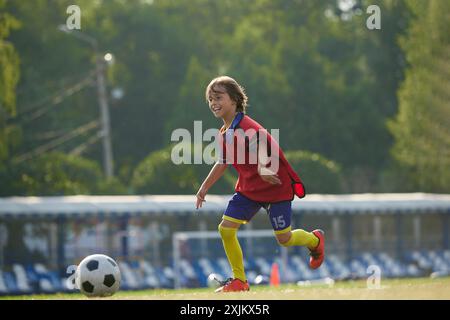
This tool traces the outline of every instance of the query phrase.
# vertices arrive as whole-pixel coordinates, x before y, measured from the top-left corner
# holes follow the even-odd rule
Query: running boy
[[[222,76],[212,80],[206,89],[206,99],[215,117],[223,119],[223,125],[220,130],[221,146],[221,157],[211,170],[196,195],[197,199],[196,204],[197,209],[201,207],[208,191],[223,174],[230,162],[239,174],[234,194],[227,207],[218,228],[228,260],[232,269],[233,277],[224,282],[222,286],[216,292],[248,291],[249,287],[244,270],[243,255],[237,236],[237,231],[241,224],[249,222],[252,218],[262,207],[267,210],[278,243],[283,246],[306,246],[310,251],[311,258],[309,262],[310,268],[315,269],[321,265],[324,259],[324,248],[325,240],[323,231],[319,229],[309,232],[299,229],[291,230],[291,202],[296,194],[301,199],[305,194],[302,182],[285,158],[283,153],[275,141],[262,126],[245,114],[248,99],[242,87],[233,78]]]

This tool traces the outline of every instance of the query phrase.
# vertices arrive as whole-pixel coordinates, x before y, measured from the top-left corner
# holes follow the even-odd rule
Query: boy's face
[[[209,93],[209,106],[211,110],[216,118],[224,118],[231,115],[234,115],[236,111],[236,102],[232,100],[226,90],[223,86],[217,85],[212,88]]]

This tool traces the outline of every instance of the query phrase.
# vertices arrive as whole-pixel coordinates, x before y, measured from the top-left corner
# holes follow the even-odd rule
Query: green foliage
[[[10,167],[11,169],[0,172],[0,177],[2,181],[0,193],[3,196],[15,195],[30,196],[67,195],[84,194],[115,194],[122,193],[126,190],[116,181],[104,181],[103,175],[98,164],[91,160],[56,152],[44,154],[40,157]]]
[[[399,91],[399,111],[395,119],[389,122],[389,127],[396,140],[391,152],[399,167],[399,175],[406,177],[403,189],[407,189],[428,192],[450,192],[450,173],[448,169],[450,165],[450,80],[450,4],[446,1],[432,0],[427,2],[413,1],[408,2],[415,16],[409,27],[408,33],[401,42],[406,54],[408,65],[405,79]]]
[[[211,165],[203,164],[183,164],[177,165],[172,162],[171,155],[173,145],[166,148],[153,152],[140,163],[134,171],[131,183],[134,192],[140,194],[195,194],[198,190],[203,180],[207,175],[211,169]],[[234,189],[235,179],[228,169],[224,175],[213,187],[209,192],[211,194],[233,193]],[[193,146],[191,154],[193,155]]]
[[[180,128],[184,128],[188,129],[192,127],[194,121],[202,121],[202,125],[204,129],[217,127],[221,125],[221,120],[215,119],[210,111],[205,99],[205,94],[206,86],[212,79],[214,74],[205,69],[196,56],[192,56],[188,65],[184,81],[179,90],[179,94],[177,103],[169,120],[166,126],[166,133],[168,137],[174,129]]]
[[[13,116],[15,115],[15,99],[16,97],[15,88],[19,79],[19,58],[13,44],[6,40],[12,31],[20,27],[20,22],[15,17],[8,13],[3,11],[5,5],[5,1],[0,1],[0,107],[6,110],[7,114]]]
[[[0,1],[0,170],[4,168],[4,162],[8,158],[13,139],[12,134],[16,131],[17,127],[6,122],[7,119],[15,116],[16,112],[16,86],[19,80],[19,57],[12,43],[7,39],[11,31],[20,27],[19,21],[12,15],[4,11],[5,1]]]
[[[307,194],[315,193],[324,194],[333,194],[342,193],[342,180],[341,167],[335,162],[326,158],[319,154],[307,151],[296,150],[298,151],[289,151],[285,152],[286,158],[299,175],[304,184]]]
[[[102,175],[92,174],[89,188],[86,180],[74,185],[67,182],[68,177],[56,175],[63,180],[56,188],[45,182],[45,175],[38,175],[38,163],[44,172],[50,170],[41,158],[32,159],[33,166],[19,165],[10,160],[38,148],[99,117],[97,93],[95,85],[73,90],[94,68],[94,54],[89,44],[57,29],[68,17],[66,9],[72,2],[68,0],[0,1],[0,175],[24,176],[33,167],[33,183],[21,178],[10,182],[17,194],[37,193],[54,194],[69,192],[115,193],[194,193],[211,166],[191,165],[174,166],[168,159],[171,132],[178,127],[192,130],[193,121],[202,120],[203,130],[223,125],[209,111],[204,100],[204,88],[213,77],[224,73],[233,77],[246,88],[249,99],[248,114],[268,129],[280,128],[280,145],[287,150],[308,150],[341,165],[339,171],[327,170],[323,162],[309,158],[312,169],[299,167],[302,175],[314,174],[305,185],[310,192],[352,192],[415,189],[434,191],[447,190],[445,173],[432,178],[425,171],[442,172],[448,165],[448,147],[449,132],[448,117],[448,7],[445,1],[393,0],[358,0],[353,8],[343,11],[338,1],[232,0],[76,1],[81,9],[81,33],[97,39],[99,54],[114,53],[115,64],[108,68],[108,90],[119,87],[125,92],[121,100],[109,99],[114,156],[117,180],[105,181]],[[68,155],[99,133],[93,130],[58,145],[55,150]],[[371,31],[366,28],[366,7],[371,4],[380,5],[382,15],[382,30]],[[83,150],[83,157],[100,164],[102,160],[102,149],[98,141]],[[232,192],[234,179],[228,170],[215,192]],[[395,179],[396,169],[388,169],[392,159],[389,151],[395,140],[393,155],[407,180]],[[385,122],[399,110],[399,114],[387,130]],[[326,183],[315,185],[323,170]],[[84,173],[87,168],[73,164]],[[398,95],[399,84],[407,77]],[[409,66],[405,74],[405,54]],[[123,184],[131,185],[130,190],[124,188]],[[400,47],[398,37],[404,37]]]

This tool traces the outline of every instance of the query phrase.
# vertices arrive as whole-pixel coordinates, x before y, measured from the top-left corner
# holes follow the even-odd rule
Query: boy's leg
[[[291,201],[287,201],[268,205],[267,211],[268,210],[270,219],[277,239],[280,244],[285,247],[294,246],[306,246],[311,252],[310,266],[314,269],[320,266],[324,257],[324,240],[323,231],[319,230],[315,230],[312,232],[308,232],[302,229],[291,230]]]
[[[236,193],[230,201],[226,210],[223,216],[223,219],[219,226],[219,232],[221,236],[224,248],[233,273],[233,277],[239,279],[244,282],[246,281],[245,270],[244,272],[243,254],[237,236],[237,231],[241,224],[244,224],[251,220],[255,213],[260,209],[260,205],[254,202],[238,193]]]
[[[237,231],[240,226],[240,223],[232,222],[227,220],[223,220],[220,224],[218,229],[221,236],[224,249],[232,270],[233,278],[237,278],[244,282],[246,281],[243,260],[243,253],[237,237]]]
[[[276,234],[277,239],[280,244],[287,247],[292,246],[305,246],[311,250],[315,249],[319,243],[319,239],[312,232],[308,232],[302,229],[294,229],[296,230],[289,231],[285,233],[280,233]]]
[[[306,246],[311,249],[315,248],[318,244],[319,240],[314,234],[301,229],[291,230],[291,213],[292,215],[291,201],[284,201],[278,203],[268,204],[267,209],[275,234],[279,243],[285,246]]]

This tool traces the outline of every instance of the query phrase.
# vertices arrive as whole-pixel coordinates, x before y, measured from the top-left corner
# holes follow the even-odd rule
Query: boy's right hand
[[[201,208],[204,201],[205,202],[206,202],[205,197],[207,193],[207,191],[202,188],[200,188],[196,195],[197,200],[196,203],[196,209]]]
[[[274,184],[281,185],[282,183],[278,175],[274,174],[275,175],[260,175],[261,179],[271,184]]]
[[[262,180],[271,184],[276,184],[281,185],[282,183],[278,175],[271,170],[267,168],[260,166],[258,168],[258,173],[260,176]]]

